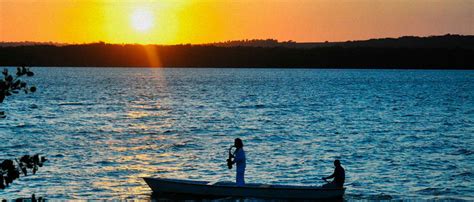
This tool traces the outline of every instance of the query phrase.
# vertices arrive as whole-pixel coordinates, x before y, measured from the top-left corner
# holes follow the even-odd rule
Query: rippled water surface
[[[0,190],[0,198],[11,199],[35,194],[52,199],[88,199],[133,198],[150,199],[151,191],[141,177],[156,176],[171,178],[233,181],[235,170],[228,170],[225,163],[227,149],[235,137],[241,137],[244,141],[247,157],[246,182],[310,185],[322,184],[321,177],[331,174],[333,159],[340,158],[346,170],[346,199],[459,199],[474,200],[474,71],[339,70],[297,69],[154,69],[94,68],[33,68],[36,74],[29,82],[38,85],[38,93],[9,97],[1,106],[9,117],[0,120],[1,160],[39,152],[51,159],[35,176],[23,177],[5,190]]]

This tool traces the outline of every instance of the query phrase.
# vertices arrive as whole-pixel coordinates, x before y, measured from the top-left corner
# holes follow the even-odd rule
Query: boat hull
[[[221,182],[215,183],[211,183],[204,181],[197,181],[181,180],[158,178],[143,178],[146,182],[155,193],[177,194],[198,196],[201,197],[244,197],[267,198],[290,199],[325,199],[342,198],[346,189],[329,189],[313,186],[298,186],[278,185],[248,184],[240,187],[235,185],[235,183]]]

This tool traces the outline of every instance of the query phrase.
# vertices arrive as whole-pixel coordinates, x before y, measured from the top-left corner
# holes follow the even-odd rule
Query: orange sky
[[[199,43],[245,39],[263,39],[272,38],[280,40],[292,40],[300,42],[319,41],[340,41],[410,35],[426,36],[431,35],[441,35],[446,33],[474,35],[474,0],[186,0],[33,0],[0,0],[0,41],[48,41],[72,43],[83,43],[101,41],[113,43],[156,43],[160,44]],[[146,26],[142,30],[139,26]],[[147,25],[141,25],[142,21]]]

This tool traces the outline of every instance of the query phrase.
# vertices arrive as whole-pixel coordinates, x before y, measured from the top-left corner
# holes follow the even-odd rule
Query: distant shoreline
[[[34,68],[96,68],[125,69],[305,69],[312,70],[310,69],[317,70],[389,70],[387,71],[394,70],[392,71],[400,70],[404,70],[408,71],[412,70],[419,71],[452,71],[450,70],[457,71],[474,71],[474,68],[458,68],[454,67],[450,68],[409,68],[411,67],[403,68],[373,68],[369,67],[365,68],[356,68],[352,67],[348,68],[335,68],[313,67],[123,67],[125,66],[120,67],[116,67],[102,66],[98,67],[90,66],[27,66]],[[15,68],[18,66],[0,66],[0,68]]]
[[[416,47],[420,47],[431,48],[435,47],[444,48],[450,47],[454,48],[459,47],[472,49],[474,35],[445,34],[447,35],[417,36],[403,36],[396,38],[387,37],[383,38],[364,39],[343,41],[327,41],[311,42],[307,41],[303,42],[290,41],[279,41],[275,39],[255,39],[233,40],[217,42],[190,44],[192,43],[170,44],[153,44],[119,43],[94,42],[88,43],[65,43],[53,42],[17,41],[6,41],[0,42],[0,47],[37,46],[61,46],[84,45],[95,44],[100,43],[112,45],[129,45],[152,46],[206,46],[229,47],[276,47],[299,48],[307,48],[330,47],[338,46],[351,47]]]
[[[279,42],[272,40],[254,40],[202,45],[124,45],[100,43],[58,46],[52,45],[25,45],[0,47],[0,66],[21,66],[68,67],[132,67],[207,68],[305,68],[328,69],[449,69],[474,70],[474,36],[446,35],[444,36],[422,37],[403,37],[396,39],[378,39],[363,41],[328,43],[318,43],[314,46],[289,42]]]

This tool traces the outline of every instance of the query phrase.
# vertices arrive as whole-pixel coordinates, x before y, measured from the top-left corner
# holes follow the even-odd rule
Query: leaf
[[[33,87],[30,87],[30,92],[34,92],[33,93],[37,90],[35,86],[31,86]]]
[[[1,80],[0,81],[0,91],[4,91],[6,88],[7,87],[5,81]]]
[[[18,80],[12,84],[12,88],[14,88],[19,87],[19,86],[21,82],[22,81]]]
[[[34,75],[34,73],[29,71],[27,73],[28,78],[29,77],[35,76]]]
[[[23,75],[22,69],[19,67],[17,67],[17,70],[16,75],[19,76]]]

